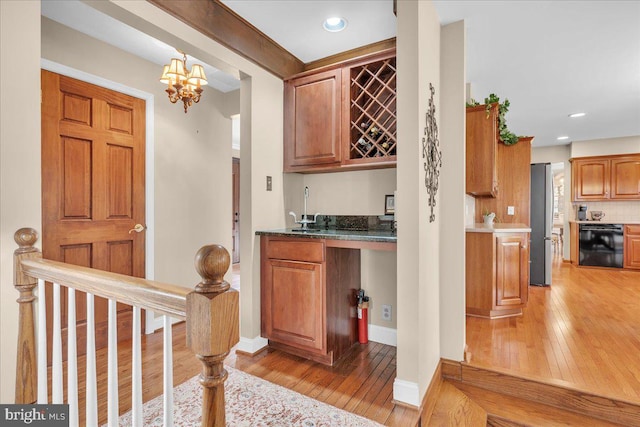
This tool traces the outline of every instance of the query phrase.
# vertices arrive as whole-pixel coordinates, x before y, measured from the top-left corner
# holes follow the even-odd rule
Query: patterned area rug
[[[230,367],[225,367],[229,374],[225,387],[226,416],[227,426],[250,427],[283,426],[317,427],[381,427],[378,423],[318,401]],[[197,376],[174,388],[174,426],[200,426],[202,390],[197,378]],[[144,418],[143,426],[162,426],[162,395],[144,404],[143,414]],[[131,426],[131,413],[129,412],[120,417],[119,426]]]

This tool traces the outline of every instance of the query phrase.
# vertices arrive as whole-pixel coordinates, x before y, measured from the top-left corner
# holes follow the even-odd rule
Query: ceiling
[[[535,136],[534,146],[562,145],[576,141],[640,135],[640,1],[436,1],[434,3],[442,24],[465,20],[467,31],[467,81],[471,83],[472,95],[480,102],[491,93],[510,100],[511,106],[507,118],[508,127],[517,134]],[[392,10],[392,0],[221,0],[226,5],[302,61],[307,62],[395,36],[396,20]],[[42,1],[42,15],[159,64],[164,64],[176,53],[172,48],[132,29],[78,1],[49,1]],[[209,67],[206,71],[211,85],[224,92],[240,87],[236,79]],[[322,30],[322,20],[335,14],[346,18],[349,24],[342,33],[330,33]],[[586,117],[571,119],[568,114],[585,111]],[[559,136],[569,136],[567,140],[557,141]]]

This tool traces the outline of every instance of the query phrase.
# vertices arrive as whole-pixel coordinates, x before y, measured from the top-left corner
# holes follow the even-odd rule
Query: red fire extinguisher
[[[368,307],[369,297],[364,296],[364,291],[360,290],[358,294],[358,338],[360,344],[364,344],[368,343]]]

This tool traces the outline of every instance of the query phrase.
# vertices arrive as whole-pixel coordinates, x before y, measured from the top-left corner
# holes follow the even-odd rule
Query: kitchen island
[[[361,284],[360,261],[360,249],[395,250],[397,238],[394,232],[377,230],[365,231],[359,230],[313,229],[303,230],[298,228],[262,231],[255,232],[261,236],[261,335],[269,340],[269,346],[331,366],[347,354],[357,340],[356,296]]]
[[[520,315],[528,300],[529,270],[529,235],[531,228],[524,224],[505,224],[501,223],[490,225],[480,223],[466,227],[466,315],[471,316],[483,317],[492,319]]]

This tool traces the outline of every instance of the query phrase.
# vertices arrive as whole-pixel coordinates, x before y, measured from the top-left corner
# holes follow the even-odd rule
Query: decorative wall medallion
[[[429,198],[428,204],[431,210],[429,220],[432,223],[435,219],[434,209],[436,205],[436,196],[439,185],[439,172],[442,165],[442,155],[439,145],[438,132],[435,114],[435,108],[434,99],[435,89],[430,82],[430,93],[429,106],[426,115],[426,125],[424,129],[424,136],[422,140],[423,151],[422,156],[424,160],[425,180],[425,184]]]

